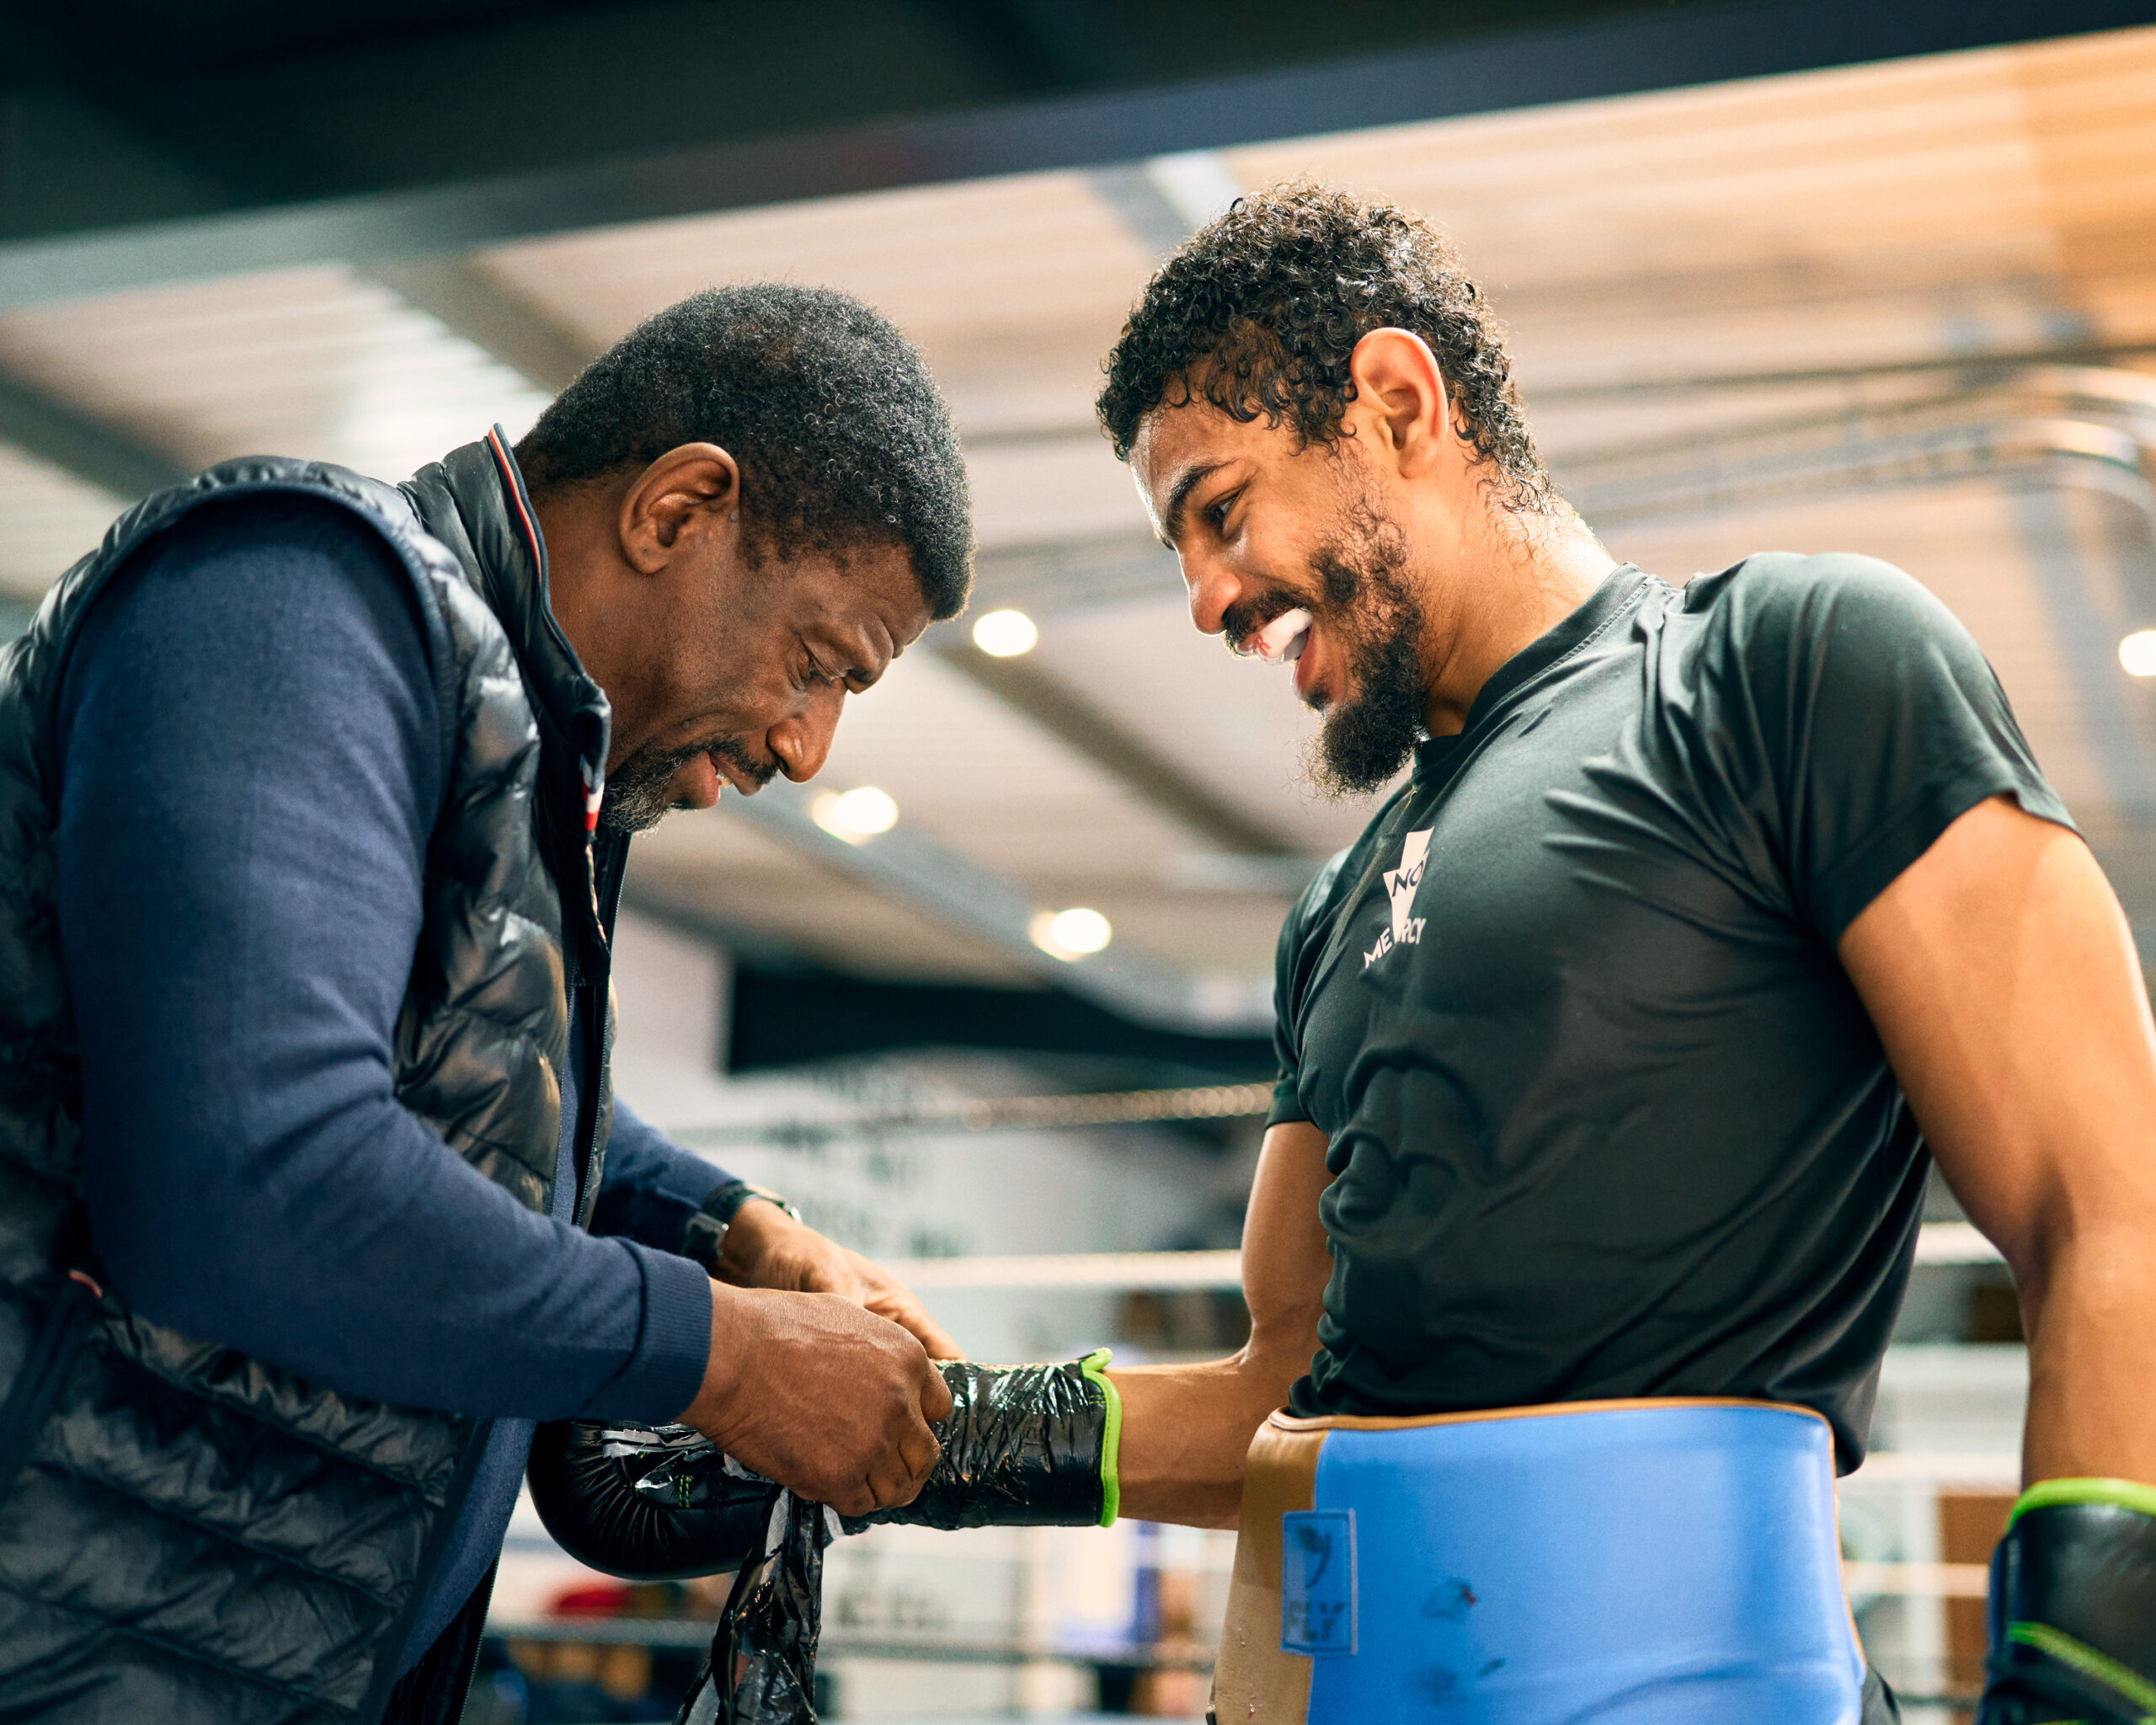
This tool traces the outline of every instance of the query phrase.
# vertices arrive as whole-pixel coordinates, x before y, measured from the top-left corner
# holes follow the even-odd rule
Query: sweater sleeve
[[[83,627],[62,692],[60,716],[60,929],[83,1052],[84,1181],[94,1247],[115,1290],[146,1316],[356,1395],[483,1416],[670,1418],[694,1397],[708,1352],[710,1289],[701,1275],[630,1242],[600,1239],[526,1209],[463,1162],[395,1097],[392,1036],[421,925],[423,858],[444,785],[437,698],[408,576],[375,531],[338,505],[309,499],[256,498],[205,507],[138,553]]]
[[[737,1178],[718,1165],[676,1144],[644,1120],[617,1095],[600,1192],[593,1215],[593,1232],[632,1240],[664,1252],[681,1253],[687,1225],[706,1199]]]

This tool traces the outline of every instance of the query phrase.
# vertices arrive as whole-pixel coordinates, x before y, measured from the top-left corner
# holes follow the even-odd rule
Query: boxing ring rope
[[[1208,1290],[1235,1290],[1242,1285],[1239,1250],[1212,1250],[891,1259],[885,1266],[915,1289],[1081,1289],[1100,1291]],[[1956,1221],[1926,1223],[1919,1237],[1915,1262],[1928,1266],[1989,1264],[2003,1261],[1998,1251],[1972,1225]]]

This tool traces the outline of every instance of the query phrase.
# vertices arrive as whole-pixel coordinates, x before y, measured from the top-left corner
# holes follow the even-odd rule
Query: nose
[[[1215,635],[1223,633],[1225,612],[1241,595],[1242,583],[1232,569],[1219,557],[1201,552],[1183,553],[1182,562],[1193,625],[1203,634]]]
[[[811,780],[825,765],[846,692],[841,687],[815,690],[803,710],[783,719],[767,734],[766,741],[787,778],[798,782]]]

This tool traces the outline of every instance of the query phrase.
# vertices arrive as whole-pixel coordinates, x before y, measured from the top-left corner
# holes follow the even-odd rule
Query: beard
[[[1419,648],[1424,618],[1407,577],[1406,542],[1397,523],[1365,495],[1349,504],[1333,537],[1319,545],[1310,562],[1324,592],[1325,606],[1316,614],[1346,658],[1348,693],[1326,715],[1305,759],[1305,777],[1320,793],[1335,799],[1368,794],[1381,788],[1406,766],[1423,734],[1425,690]]]
[[[663,750],[650,743],[638,748],[606,779],[600,816],[600,825],[623,836],[651,829],[670,811],[691,806],[671,793],[673,782],[681,769],[701,756],[712,755],[725,761],[749,782],[760,787],[776,772],[776,763],[766,766],[752,761],[742,743],[732,736],[724,735],[702,744]]]

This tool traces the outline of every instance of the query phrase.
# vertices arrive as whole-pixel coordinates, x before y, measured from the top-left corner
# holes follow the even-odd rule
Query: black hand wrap
[[[2156,1714],[2156,1492],[2110,1482],[2047,1482],[2025,1496],[1992,1562],[1989,1616],[1991,1653],[1977,1725],[2050,1725],[2050,1722],[2085,1722],[2085,1725],[2137,1725]]]
[[[819,1626],[823,1551],[840,1519],[744,1471],[689,1427],[642,1428],[572,1421],[542,1425],[535,1437],[528,1475],[535,1503],[550,1533],[575,1558],[605,1573],[644,1581],[739,1571],[706,1665],[676,1717],[676,1725],[814,1725],[813,1674]],[[942,1453],[926,1484],[911,1503],[841,1523],[848,1534],[884,1522],[953,1530],[994,1525],[1093,1525],[1112,1522],[1117,1509],[1114,1464],[1121,1413],[1114,1391],[1101,1370],[1105,1352],[1067,1365],[993,1367],[957,1362],[938,1364],[954,1399],[951,1415],[934,1427]]]
[[[570,1421],[542,1426],[534,1440],[529,1476],[534,1502],[551,1535],[575,1558],[602,1572],[638,1580],[677,1579],[735,1569],[751,1551],[760,1551],[779,1487],[744,1471],[688,1427],[635,1428]],[[942,1452],[922,1492],[908,1505],[845,1521],[846,1532],[889,1521],[953,1530],[993,1525],[1091,1525],[1113,1519],[1112,1391],[1091,1363],[997,1367],[951,1361],[938,1365],[954,1397],[952,1414],[934,1427]]]
[[[845,1521],[847,1533],[883,1522],[923,1525],[949,1530],[996,1525],[1096,1526],[1114,1519],[1110,1435],[1112,1392],[1087,1362],[1000,1367],[950,1361],[938,1366],[954,1398],[951,1415],[933,1428],[942,1448],[939,1461],[920,1493],[908,1505]]]
[[[675,1725],[815,1725],[814,1672],[819,1633],[823,1551],[833,1535],[829,1512],[782,1490],[760,1554],[739,1569],[713,1637],[710,1653],[675,1715]]]

